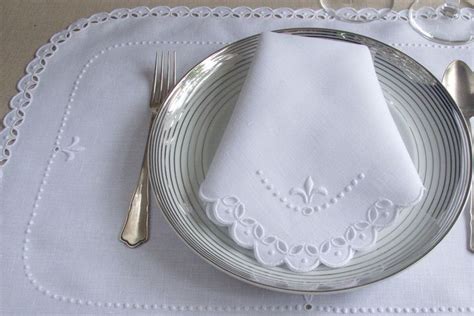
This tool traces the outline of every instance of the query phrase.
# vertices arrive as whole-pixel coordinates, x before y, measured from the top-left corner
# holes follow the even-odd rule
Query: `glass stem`
[[[460,0],[445,0],[445,3],[441,6],[440,13],[447,17],[448,18],[457,18],[459,14],[460,8]]]

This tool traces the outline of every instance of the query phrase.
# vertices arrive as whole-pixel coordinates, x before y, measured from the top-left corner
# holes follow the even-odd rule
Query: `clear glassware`
[[[359,23],[370,22],[381,19],[391,11],[394,5],[394,0],[363,1],[361,0],[320,0],[321,5],[329,14],[337,19],[354,23]]]
[[[433,1],[422,0],[418,0],[413,2],[409,10],[409,21],[411,26],[424,37],[430,40],[440,43],[454,45],[464,44],[473,40],[474,38],[473,5],[465,1],[457,0],[446,0],[440,5],[436,7],[432,7]]]

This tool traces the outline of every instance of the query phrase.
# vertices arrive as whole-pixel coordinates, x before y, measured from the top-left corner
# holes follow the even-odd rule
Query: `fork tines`
[[[171,51],[163,52],[159,53],[158,50],[156,54],[153,82],[153,86],[151,99],[150,106],[164,103],[166,97],[174,86],[176,82],[176,51]]]

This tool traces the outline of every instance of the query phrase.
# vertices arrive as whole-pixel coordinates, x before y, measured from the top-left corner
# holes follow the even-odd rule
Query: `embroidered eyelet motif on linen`
[[[386,198],[379,198],[367,209],[365,218],[348,226],[342,236],[334,236],[318,244],[305,243],[301,244],[291,244],[267,231],[264,225],[252,218],[246,216],[246,206],[237,196],[227,196],[219,198],[212,198],[207,196],[200,190],[199,195],[204,204],[206,214],[215,224],[228,227],[230,236],[239,246],[253,250],[255,257],[261,264],[269,266],[276,266],[284,264],[291,270],[297,272],[307,272],[315,269],[320,265],[336,268],[345,265],[354,255],[356,251],[366,250],[375,244],[377,237],[377,232],[391,225],[399,215],[400,210],[414,205],[420,201],[423,195],[424,189],[423,187],[416,199],[406,205],[399,205]]]

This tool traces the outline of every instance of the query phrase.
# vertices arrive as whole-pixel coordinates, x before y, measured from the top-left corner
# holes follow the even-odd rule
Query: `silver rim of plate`
[[[372,250],[362,253],[357,253],[348,265],[338,268],[322,268],[306,273],[295,273],[281,267],[264,267],[257,262],[250,251],[235,244],[222,227],[218,227],[208,219],[198,199],[198,188],[204,178],[211,160],[236,101],[259,40],[259,35],[252,36],[231,44],[208,57],[187,73],[170,94],[153,126],[151,133],[149,157],[152,186],[159,204],[165,216],[177,233],[189,247],[214,266],[236,278],[264,288],[295,293],[314,294],[348,290],[370,284],[398,273],[422,258],[441,241],[451,228],[460,214],[467,199],[471,177],[471,151],[468,130],[460,112],[453,100],[438,80],[422,66],[400,51],[370,38],[349,32],[327,29],[305,28],[276,31],[297,35],[347,41],[366,45],[371,51],[379,80],[397,125],[427,190],[424,199],[412,209],[404,211],[398,221],[389,229],[385,230]]]

